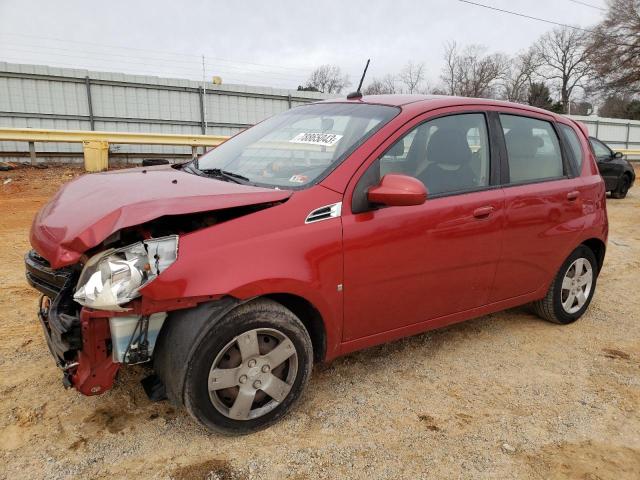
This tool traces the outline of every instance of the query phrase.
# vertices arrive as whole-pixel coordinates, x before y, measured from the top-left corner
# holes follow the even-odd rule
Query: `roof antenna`
[[[367,72],[368,67],[370,62],[370,59],[368,59],[365,66],[362,76],[357,89],[355,92],[352,92],[347,95],[347,99],[357,99],[362,98],[361,88],[365,77]]]

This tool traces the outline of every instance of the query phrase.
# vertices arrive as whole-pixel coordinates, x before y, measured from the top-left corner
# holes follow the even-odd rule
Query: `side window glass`
[[[416,177],[424,183],[431,195],[476,189],[489,184],[489,143],[485,118],[483,114],[460,114],[435,119],[424,123],[416,127],[400,139],[379,159],[380,176],[390,173],[401,173]]]
[[[550,122],[531,118],[513,115],[499,114],[504,133],[508,156],[510,177],[510,183],[528,182],[562,177],[564,173],[561,150],[557,136]]]
[[[601,158],[609,157],[611,154],[608,148],[600,142],[596,140],[591,140],[591,143],[593,147],[596,157]]]
[[[484,114],[460,114],[435,119],[425,124],[429,128],[423,157],[417,162],[415,176],[425,184],[430,194],[433,195],[477,189],[489,185],[490,154],[486,122]]]
[[[582,172],[583,156],[582,147],[579,138],[574,129],[567,125],[559,124],[559,127],[566,139],[571,151],[577,167],[577,171]]]
[[[413,130],[394,143],[392,147],[384,153],[384,155],[379,159],[380,163],[380,169],[381,177],[388,173],[406,173],[411,174],[411,172],[406,172],[405,170],[409,165],[407,161],[407,156],[416,136],[418,128]]]
[[[355,214],[370,209],[365,195],[368,188],[378,183],[383,176],[389,173],[399,173],[415,177],[423,182],[431,195],[443,194],[478,189],[489,185],[490,167],[490,152],[486,121],[483,113],[461,114],[442,117],[423,123],[415,127],[399,139],[380,157],[372,164],[359,180],[354,191],[352,209]]]

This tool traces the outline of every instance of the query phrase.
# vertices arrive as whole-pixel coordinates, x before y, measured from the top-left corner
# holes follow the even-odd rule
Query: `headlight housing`
[[[176,261],[178,246],[178,235],[174,235],[142,241],[119,249],[111,249],[100,253],[90,258],[85,265],[78,282],[74,296],[74,300],[82,305],[96,309],[115,311],[123,311],[122,305],[132,300],[140,295],[139,290],[153,280],[163,271]]]

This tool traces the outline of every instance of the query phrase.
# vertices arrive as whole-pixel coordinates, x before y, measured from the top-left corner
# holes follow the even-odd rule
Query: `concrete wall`
[[[329,97],[323,94],[243,85],[207,85],[204,96],[201,82],[181,79],[174,79],[32,65],[25,65],[0,62],[0,127],[23,127],[71,130],[85,130],[197,134],[204,133],[204,112],[206,112],[207,134],[231,135],[268,117],[299,105]],[[80,160],[81,146],[76,144],[36,143],[36,151],[40,159],[59,161]],[[111,145],[111,153],[139,157],[149,154],[167,155],[190,154],[189,147],[163,146]],[[0,142],[0,154],[7,160],[27,160],[23,158],[6,157],[13,152],[28,152],[28,144],[20,142]]]

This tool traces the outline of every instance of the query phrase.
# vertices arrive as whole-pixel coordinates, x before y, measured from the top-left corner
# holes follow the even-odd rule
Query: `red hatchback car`
[[[608,227],[604,188],[584,127],[567,118],[527,106],[483,99],[412,96],[373,96],[321,102],[292,109],[244,131],[192,163],[131,169],[84,176],[64,186],[36,217],[31,230],[32,251],[26,255],[27,279],[43,295],[38,312],[50,349],[62,371],[64,384],[90,396],[109,390],[121,365],[150,362],[154,372],[142,382],[149,395],[183,405],[205,427],[228,433],[247,433],[273,423],[292,407],[308,381],[313,365],[363,348],[530,302],[541,317],[563,325],[575,321],[588,309],[605,254]]]

